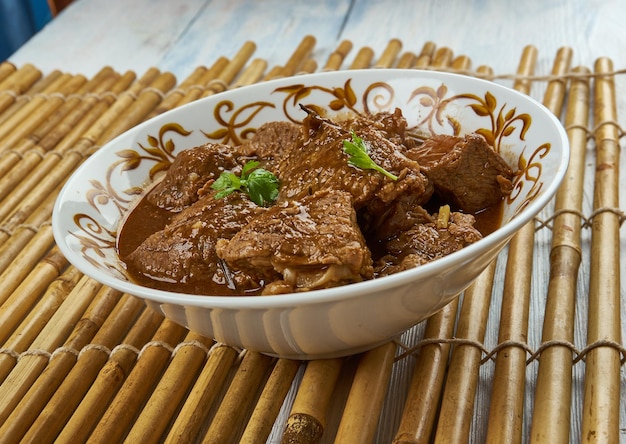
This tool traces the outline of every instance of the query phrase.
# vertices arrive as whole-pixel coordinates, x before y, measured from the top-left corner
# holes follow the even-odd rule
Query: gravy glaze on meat
[[[514,172],[480,135],[438,136],[422,139],[412,136],[401,112],[398,108],[392,113],[359,116],[333,121],[309,111],[302,125],[286,122],[270,122],[259,127],[253,136],[237,147],[211,143],[187,150],[178,155],[160,182],[149,190],[124,221],[118,236],[118,253],[131,278],[141,285],[181,293],[209,295],[273,295],[339,286],[392,274],[441,258],[477,241],[500,226],[503,197],[511,192]],[[276,201],[268,206],[257,206],[244,192],[234,192],[218,199],[212,185],[224,171],[240,174],[244,165],[252,159],[277,177],[280,184]],[[351,165],[343,143],[356,133],[363,141],[369,156],[376,164],[397,177],[396,181],[373,169],[364,169]]]

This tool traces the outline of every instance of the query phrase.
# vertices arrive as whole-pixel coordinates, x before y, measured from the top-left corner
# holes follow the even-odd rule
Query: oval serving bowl
[[[388,69],[329,72],[279,79],[224,92],[189,104],[156,117],[126,132],[99,149],[71,177],[58,196],[53,213],[53,229],[56,242],[69,261],[85,274],[106,285],[144,299],[148,306],[192,330],[226,344],[286,358],[312,359],[342,356],[364,351],[391,339],[440,310],[468,286],[497,255],[515,233],[544,207],[554,195],[567,167],[569,152],[566,134],[558,120],[543,106],[529,97],[500,85],[471,77],[431,71]],[[513,191],[504,203],[503,220],[499,229],[462,250],[422,266],[385,277],[335,288],[275,296],[251,296],[231,297],[165,292],[137,285],[128,278],[116,252],[116,236],[120,221],[158,174],[169,166],[179,151],[208,142],[239,144],[264,122],[279,120],[301,122],[305,115],[299,104],[322,108],[330,116],[358,112],[392,111],[397,107],[401,108],[409,124],[425,134],[464,134],[472,131],[482,134],[516,172]]]

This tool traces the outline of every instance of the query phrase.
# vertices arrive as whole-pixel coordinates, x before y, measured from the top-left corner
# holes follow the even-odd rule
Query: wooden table
[[[61,68],[65,71],[93,76],[105,63],[120,71],[131,70],[140,73],[153,66],[171,72],[180,79],[187,77],[197,66],[210,64],[220,55],[232,56],[249,39],[257,44],[256,57],[263,58],[271,66],[285,62],[285,54],[290,54],[305,35],[314,35],[317,41],[313,56],[322,62],[343,39],[351,40],[355,48],[370,46],[378,57],[392,38],[400,39],[406,49],[416,51],[429,40],[472,58],[474,65],[488,64],[498,73],[510,73],[516,68],[522,48],[530,44],[539,48],[538,72],[548,72],[556,52],[562,45],[574,48],[573,65],[591,66],[597,57],[608,56],[618,64],[626,49],[626,36],[623,31],[626,6],[618,0],[596,2],[559,0],[520,2],[511,1],[491,2],[483,0],[462,1],[431,1],[323,0],[315,2],[267,0],[260,2],[236,0],[186,0],[175,2],[164,0],[136,0],[132,2],[117,0],[78,0],[9,59],[16,64],[34,63],[44,71]]]
[[[279,443],[292,409],[314,376],[321,376],[314,414],[327,427],[319,442],[332,442],[337,430],[353,425],[352,438],[404,442],[626,442],[625,338],[626,298],[623,282],[626,245],[624,226],[624,161],[619,155],[626,113],[626,1],[428,1],[322,0],[315,2],[212,0],[77,0],[8,59],[0,75],[22,69],[18,86],[0,83],[0,326],[0,443],[25,435],[37,442],[51,441],[55,436],[87,437],[81,422],[92,418],[97,437],[118,440],[128,432],[147,441],[171,439],[193,429],[197,441],[204,436],[239,437],[253,411],[259,436]],[[365,67],[397,66],[449,70],[485,77],[523,91],[554,108],[568,131],[575,156],[566,195],[543,212],[534,225],[521,233],[480,281],[446,311],[408,331],[395,345],[395,359],[378,350],[342,361],[296,365],[226,348],[211,349],[211,343],[149,314],[121,295],[107,295],[115,301],[97,323],[86,304],[74,314],[62,301],[104,300],[90,280],[81,280],[55,252],[48,233],[49,207],[55,193],[37,187],[62,182],[74,166],[59,170],[76,153],[86,156],[118,131],[194,97],[193,86],[210,95],[241,84],[246,68],[259,69],[254,79],[330,69],[347,69],[361,64]],[[111,108],[132,96],[100,92],[99,97],[80,89],[83,81],[102,75],[104,69],[131,76],[125,88],[133,89],[132,100],[154,102],[149,113],[122,122],[111,120],[104,131],[86,125],[70,144],[62,119],[45,126],[66,103],[85,107],[85,117]],[[345,400],[358,391],[374,394],[383,387],[381,404],[355,407]],[[131,344],[128,335],[108,336],[106,318],[131,332],[138,321],[145,323]],[[221,63],[239,63],[226,79],[201,77]],[[274,414],[255,411],[268,408],[258,396],[264,388],[280,410]],[[202,398],[213,377],[222,383],[210,402]],[[71,286],[56,303],[50,294],[60,280]],[[162,92],[137,84],[135,77],[157,79]],[[60,76],[77,85],[41,90]],[[121,303],[137,311],[136,318],[119,315]],[[66,139],[52,140],[53,128],[63,128]],[[11,120],[27,102],[33,111]],[[25,324],[29,317],[45,320],[39,326]],[[117,384],[110,381],[108,371],[119,371]],[[52,262],[57,274],[42,276]],[[282,379],[289,383],[282,390],[272,385]],[[92,321],[89,334],[79,319]],[[191,377],[182,370],[191,366],[197,370]],[[245,394],[237,389],[255,394],[247,404]],[[40,304],[51,303],[45,317]],[[46,109],[46,119],[35,120]]]

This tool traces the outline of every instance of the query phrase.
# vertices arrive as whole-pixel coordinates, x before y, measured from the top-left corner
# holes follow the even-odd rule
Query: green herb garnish
[[[387,171],[372,160],[369,156],[367,147],[361,138],[356,135],[354,131],[351,131],[352,141],[348,140],[343,141],[344,152],[350,156],[348,160],[349,164],[362,169],[369,169],[377,171],[381,173],[394,181],[398,179],[398,177]]]
[[[253,202],[260,206],[266,206],[274,202],[278,196],[279,180],[274,174],[262,168],[257,168],[259,161],[248,161],[243,167],[240,177],[229,171],[224,171],[210,187],[218,191],[214,197],[218,199],[222,198],[236,191],[245,192]]]

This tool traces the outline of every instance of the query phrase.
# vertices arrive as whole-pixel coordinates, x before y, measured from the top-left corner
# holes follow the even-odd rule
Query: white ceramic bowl
[[[144,299],[149,306],[192,330],[230,345],[288,358],[308,359],[348,355],[369,349],[396,336],[439,310],[465,289],[496,256],[518,229],[532,219],[553,196],[565,173],[569,155],[567,137],[559,121],[544,107],[527,96],[497,84],[470,77],[432,71],[380,69],[330,72],[280,79],[229,91],[194,102],[154,118],[126,132],[98,150],[73,175],[60,193],[53,212],[53,226],[56,242],[71,263],[87,275],[104,284]],[[331,289],[268,297],[258,296],[231,297],[172,293],[139,286],[128,279],[116,253],[115,244],[119,221],[144,188],[150,184],[153,171],[169,163],[179,151],[210,141],[237,144],[264,122],[278,120],[302,121],[304,114],[298,103],[327,108],[330,114],[367,110],[374,112],[401,108],[409,123],[429,133],[461,134],[478,131],[495,142],[496,147],[516,173],[513,194],[505,203],[502,227],[478,242],[444,258],[391,276]]]

